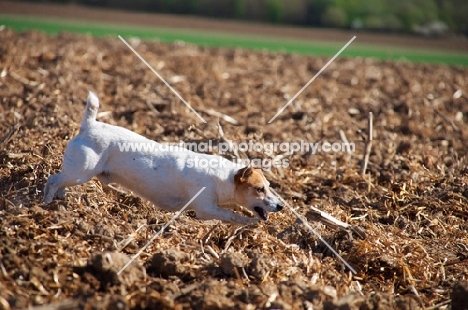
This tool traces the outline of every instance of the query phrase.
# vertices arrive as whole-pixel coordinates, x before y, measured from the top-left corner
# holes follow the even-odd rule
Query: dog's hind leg
[[[97,175],[96,176],[99,181],[100,181],[103,186],[108,187],[110,183],[113,183],[113,180],[109,173],[103,172]]]

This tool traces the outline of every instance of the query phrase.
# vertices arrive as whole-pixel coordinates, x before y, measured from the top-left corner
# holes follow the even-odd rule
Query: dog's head
[[[268,212],[277,212],[282,210],[283,204],[274,196],[269,188],[269,183],[263,174],[261,169],[253,168],[248,166],[239,170],[234,177],[236,189],[235,190],[236,200],[243,206],[255,213],[260,219],[265,221],[268,220]]]

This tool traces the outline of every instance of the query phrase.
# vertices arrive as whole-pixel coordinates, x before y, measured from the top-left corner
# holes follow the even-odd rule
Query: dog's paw
[[[64,200],[65,198],[65,188],[60,188],[57,192],[56,197],[61,200]]]
[[[48,204],[52,202],[55,196],[55,192],[51,191],[51,190],[50,186],[46,185],[44,189],[44,193],[43,200],[44,203]]]
[[[43,198],[43,202],[46,204],[48,204],[52,202],[53,201],[53,197],[44,196]]]

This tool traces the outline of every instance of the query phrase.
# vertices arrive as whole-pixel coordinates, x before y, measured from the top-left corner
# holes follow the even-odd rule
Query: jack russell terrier
[[[117,183],[148,200],[156,206],[168,211],[178,211],[203,187],[207,187],[189,206],[200,219],[216,219],[236,224],[245,225],[268,219],[268,212],[278,212],[284,207],[269,189],[269,183],[260,169],[239,165],[219,156],[196,153],[181,147],[172,147],[170,151],[162,149],[160,144],[124,128],[96,121],[96,117],[100,102],[94,93],[90,92],[87,101],[86,109],[81,124],[79,134],[68,143],[64,154],[62,171],[49,177],[44,189],[44,203],[50,203],[57,196],[63,199],[66,187],[85,183],[95,176],[104,184]],[[139,143],[154,144],[151,151],[123,151],[118,147],[123,143]],[[244,206],[255,214],[258,218],[247,217],[221,207],[234,204]],[[199,165],[187,165],[187,162],[200,162],[203,158],[204,162],[217,163],[217,167],[199,167]]]

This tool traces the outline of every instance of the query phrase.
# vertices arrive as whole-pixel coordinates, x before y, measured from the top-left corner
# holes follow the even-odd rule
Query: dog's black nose
[[[281,211],[283,209],[284,205],[282,203],[278,203],[277,206],[277,211]]]

